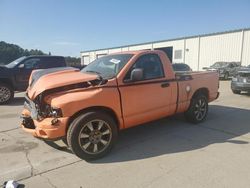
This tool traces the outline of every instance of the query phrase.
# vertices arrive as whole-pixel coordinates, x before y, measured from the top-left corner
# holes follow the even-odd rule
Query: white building
[[[242,66],[250,64],[250,28],[245,28],[247,29],[242,29],[230,31],[215,33],[180,38],[158,41],[151,42],[139,44],[109,48],[87,51],[82,51],[81,56],[82,64],[87,64],[92,61],[101,56],[116,52],[129,51],[135,50],[150,49],[160,49],[166,52],[173,63],[185,63],[189,65],[193,70],[202,70],[202,67],[207,67],[218,61],[233,62],[241,62]]]

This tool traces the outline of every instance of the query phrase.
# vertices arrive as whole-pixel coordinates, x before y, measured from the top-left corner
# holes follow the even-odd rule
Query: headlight
[[[54,117],[63,117],[62,110],[59,108],[52,108],[51,115]]]

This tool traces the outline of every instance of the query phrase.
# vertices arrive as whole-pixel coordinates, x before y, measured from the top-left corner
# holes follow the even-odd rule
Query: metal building
[[[242,66],[250,64],[250,28],[245,28],[247,29],[242,29],[223,32],[214,33],[194,36],[157,41],[118,47],[101,49],[86,51],[81,51],[81,63],[86,65],[97,58],[108,54],[117,52],[138,50],[147,49],[160,49],[164,51],[168,56],[173,63],[185,63],[189,65],[193,70],[202,70],[203,67],[207,67],[218,61],[233,62],[241,62]]]

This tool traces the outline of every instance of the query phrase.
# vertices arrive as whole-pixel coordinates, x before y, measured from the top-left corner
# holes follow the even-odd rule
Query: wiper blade
[[[87,70],[86,72],[94,73],[98,74],[99,80],[100,81],[99,84],[102,85],[106,83],[107,83],[108,80],[103,78],[104,77],[102,77],[100,72],[91,70]]]
[[[86,72],[95,73],[99,75],[102,73],[95,71],[91,70],[87,70]]]

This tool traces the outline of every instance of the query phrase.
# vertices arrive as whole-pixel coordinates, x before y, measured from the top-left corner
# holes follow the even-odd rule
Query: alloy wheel
[[[93,120],[85,124],[82,128],[79,134],[78,139],[80,145],[83,151],[89,154],[96,154],[100,153],[106,149],[109,145],[111,141],[112,136],[112,132],[110,127],[109,124],[102,120],[96,119],[97,120]]]
[[[11,92],[7,87],[3,86],[1,86],[0,89],[0,102],[5,102],[9,100],[11,96]]]
[[[201,120],[205,117],[207,112],[207,108],[206,101],[203,99],[199,99],[195,105],[195,109],[194,112],[196,119],[200,121]]]

